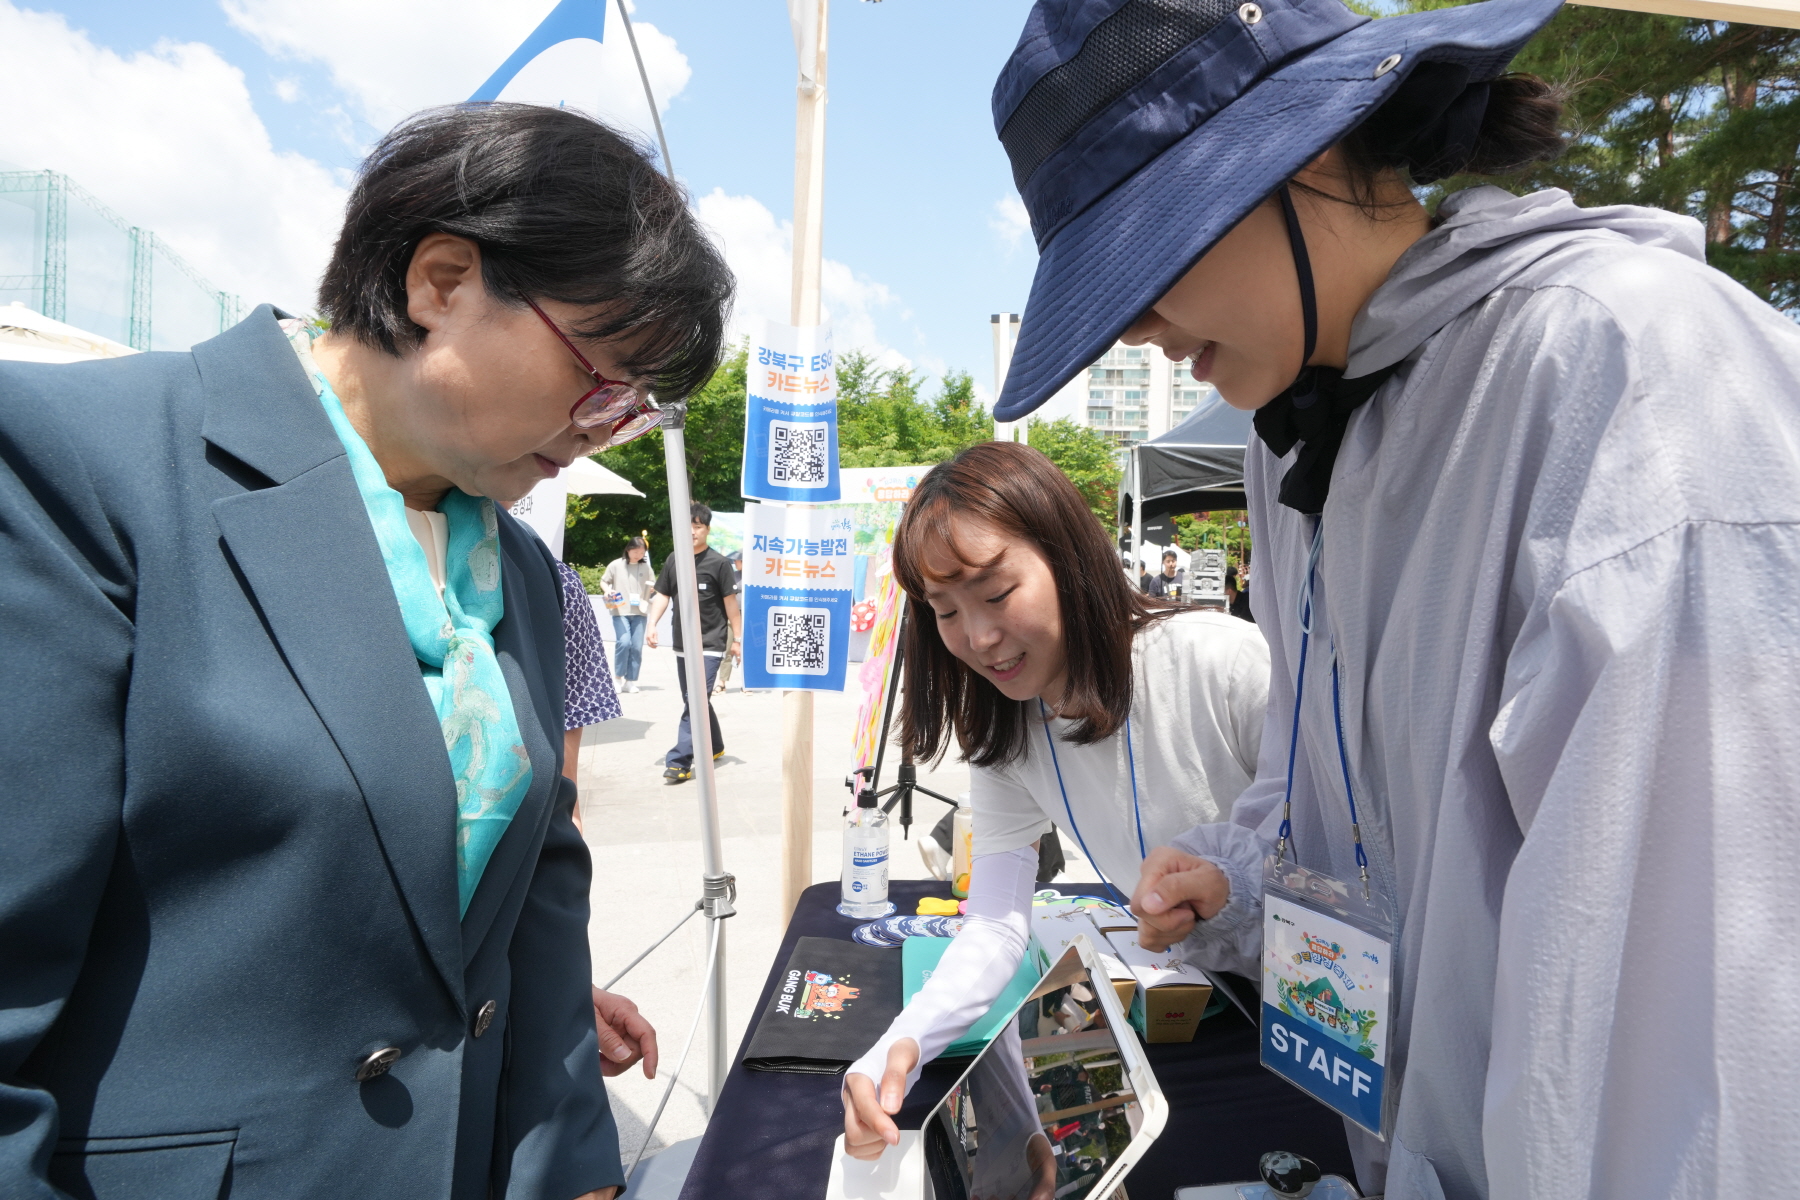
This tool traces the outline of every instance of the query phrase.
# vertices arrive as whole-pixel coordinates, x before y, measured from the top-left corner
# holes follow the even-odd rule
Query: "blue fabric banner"
[[[561,0],[514,52],[470,98],[471,102],[496,100],[504,89],[523,68],[545,50],[562,42],[584,38],[603,44],[607,0]]]

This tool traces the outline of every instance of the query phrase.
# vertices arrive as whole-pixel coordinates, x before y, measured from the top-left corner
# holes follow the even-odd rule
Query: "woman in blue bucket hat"
[[[1039,0],[994,92],[994,114],[1042,254],[997,418],[1021,420],[1116,340],[1157,346],[1258,418],[1244,468],[1258,558],[1257,615],[1274,663],[1258,776],[1225,823],[1200,827],[1149,853],[1134,900],[1145,945],[1174,945],[1205,967],[1279,977],[1268,922],[1293,911],[1282,885],[1307,882],[1387,942],[1388,991],[1378,1047],[1392,1106],[1348,1125],[1363,1190],[1398,1197],[1746,1196],[1800,1170],[1799,1067],[1782,987],[1800,914],[1800,821],[1794,820],[1800,628],[1790,582],[1800,575],[1800,330],[1705,262],[1702,227],[1685,216],[1636,207],[1581,209],[1564,192],[1459,191],[1428,215],[1409,185],[1516,169],[1555,153],[1557,94],[1539,80],[1502,74],[1517,50],[1555,14],[1556,0],[1502,0],[1369,21],[1332,0]],[[889,1137],[904,1078],[889,1069],[878,1096],[846,1116],[852,1141]],[[1289,1037],[1297,1083],[1324,1061]],[[1264,1061],[1283,1070],[1271,1041],[1273,1002],[1263,1019]],[[1308,1089],[1335,1103],[1330,1062]]]

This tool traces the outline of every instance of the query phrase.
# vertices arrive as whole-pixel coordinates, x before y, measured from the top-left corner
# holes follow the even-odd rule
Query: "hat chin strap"
[[[1300,374],[1304,374],[1316,348],[1318,325],[1315,287],[1308,252],[1288,183],[1283,182],[1276,191],[1283,211],[1298,282],[1304,329],[1304,347]]]
[[[1276,192],[1283,209],[1299,287],[1304,329],[1303,363],[1293,383],[1256,412],[1254,422],[1257,433],[1274,454],[1283,458],[1297,445],[1302,447],[1282,480],[1279,502],[1304,514],[1321,514],[1328,493],[1333,466],[1350,418],[1400,366],[1398,362],[1354,379],[1345,379],[1338,368],[1307,366],[1317,347],[1318,325],[1315,285],[1306,246],[1289,188],[1285,183]]]

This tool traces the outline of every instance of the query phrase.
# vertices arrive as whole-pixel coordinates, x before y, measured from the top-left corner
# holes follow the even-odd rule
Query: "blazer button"
[[[355,1072],[356,1081],[365,1082],[387,1074],[392,1064],[402,1057],[403,1051],[396,1047],[387,1047],[375,1051],[366,1056],[359,1064]]]
[[[489,1029],[497,1011],[497,1003],[490,999],[479,1008],[474,1022],[473,1031],[473,1036],[478,1039]]]

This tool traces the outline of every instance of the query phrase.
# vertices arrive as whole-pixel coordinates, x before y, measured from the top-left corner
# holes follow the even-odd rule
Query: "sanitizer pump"
[[[873,791],[866,789],[858,794],[856,805],[849,810],[843,837],[842,898],[837,910],[840,914],[857,919],[873,919],[890,915],[896,908],[887,899],[888,885],[889,825],[887,816],[877,804]]]

